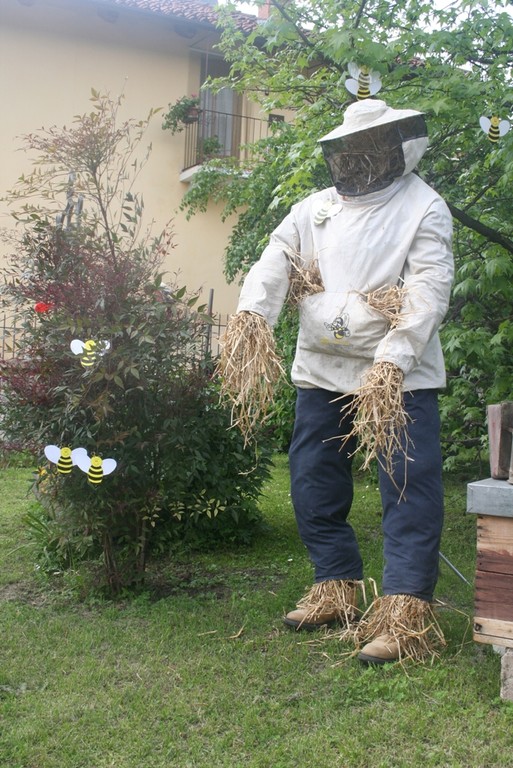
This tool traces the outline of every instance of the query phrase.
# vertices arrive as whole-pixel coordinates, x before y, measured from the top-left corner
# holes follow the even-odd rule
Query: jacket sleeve
[[[282,308],[289,288],[290,260],[288,254],[300,251],[300,239],[293,210],[282,222],[271,235],[269,244],[265,249],[259,261],[253,265],[245,278],[238,303],[237,312],[248,311],[261,315],[265,318],[272,328],[275,324]]]
[[[389,361],[399,366],[406,375],[420,363],[426,346],[436,334],[448,309],[454,270],[452,250],[452,218],[448,208],[441,198],[437,198],[428,209],[417,231],[407,256],[403,277],[405,292],[405,298],[396,327],[391,329],[379,344],[373,361]]]

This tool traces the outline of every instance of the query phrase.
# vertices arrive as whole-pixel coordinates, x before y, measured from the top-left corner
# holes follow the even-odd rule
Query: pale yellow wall
[[[115,21],[105,21],[98,15],[95,3],[87,0],[0,0],[0,103],[2,111],[0,126],[0,196],[12,187],[19,175],[29,168],[25,155],[17,150],[20,146],[19,136],[44,127],[70,125],[74,115],[89,111],[91,88],[114,95],[125,94],[121,118],[144,118],[152,107],[165,107],[179,97],[199,90],[199,53],[190,52],[190,47],[205,50],[212,40],[212,33],[205,28],[192,41],[177,35],[170,20],[120,11]],[[179,282],[192,290],[202,288],[204,300],[214,288],[214,309],[221,313],[234,311],[239,288],[227,285],[223,273],[223,253],[231,225],[220,221],[219,209],[212,207],[207,214],[194,216],[189,223],[178,209],[186,185],[178,179],[182,167],[184,133],[174,135],[161,129],[161,117],[153,119],[148,136],[154,150],[137,189],[144,193],[146,215],[157,222],[157,230],[171,217],[174,221],[176,247],[165,267],[172,274],[180,272]],[[11,220],[6,205],[0,202],[0,226],[10,225]]]

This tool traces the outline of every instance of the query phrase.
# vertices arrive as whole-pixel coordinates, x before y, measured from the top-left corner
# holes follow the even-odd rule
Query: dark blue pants
[[[295,426],[289,453],[292,497],[299,533],[314,565],[316,582],[332,579],[363,579],[363,566],[355,534],[347,519],[353,501],[352,459],[355,444],[352,440],[340,451],[341,440],[330,438],[349,433],[351,426],[351,419],[340,414],[341,407],[348,399],[331,402],[339,395],[320,389],[298,389]],[[400,452],[394,463],[393,480],[380,467],[379,478],[383,515],[382,522],[385,560],[382,589],[384,594],[408,594],[431,601],[437,580],[439,549],[443,520],[443,498],[440,438],[440,423],[436,390],[418,390],[404,394],[405,409],[411,419],[408,428],[410,443],[408,447],[408,462]]]

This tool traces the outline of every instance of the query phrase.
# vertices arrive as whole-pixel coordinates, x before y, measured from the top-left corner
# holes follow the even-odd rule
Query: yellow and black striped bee
[[[73,353],[77,355],[81,355],[81,363],[84,368],[91,368],[97,361],[98,357],[106,353],[110,348],[110,343],[107,341],[103,341],[97,342],[91,339],[87,340],[84,342],[78,339],[73,339],[70,344],[70,347]]]
[[[78,457],[77,464],[82,471],[87,474],[88,480],[92,485],[96,485],[100,484],[105,476],[113,472],[117,465],[115,460],[110,458],[104,459],[97,455],[94,455],[90,457],[86,454]]]
[[[350,63],[348,67],[350,78],[346,79],[345,86],[349,92],[356,96],[357,100],[363,100],[375,95],[382,88],[381,78],[379,74],[364,66],[359,67],[355,63]]]
[[[84,448],[80,448],[72,450],[67,446],[60,448],[55,445],[47,445],[44,449],[45,457],[51,462],[56,464],[57,470],[60,474],[70,474],[73,466],[77,464],[77,460],[83,453],[87,454]]]
[[[331,323],[325,323],[325,327],[329,330],[333,332],[334,338],[339,339],[345,338],[350,336],[350,331],[348,327],[349,317],[347,313],[344,313],[339,316]]]
[[[499,116],[493,114],[491,117],[481,116],[479,121],[481,129],[486,133],[489,140],[493,143],[497,143],[501,137],[505,135],[510,129],[510,122],[507,120],[501,120]]]

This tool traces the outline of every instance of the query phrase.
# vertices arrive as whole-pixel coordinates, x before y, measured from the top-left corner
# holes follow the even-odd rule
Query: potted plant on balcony
[[[213,136],[200,139],[198,148],[200,157],[204,160],[209,160],[222,155],[224,148],[218,136]]]
[[[164,120],[162,126],[163,129],[169,129],[173,134],[182,131],[186,124],[197,122],[201,113],[200,106],[200,101],[196,93],[189,96],[181,96],[174,104],[170,104],[168,111],[164,116]]]

